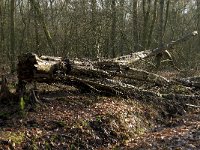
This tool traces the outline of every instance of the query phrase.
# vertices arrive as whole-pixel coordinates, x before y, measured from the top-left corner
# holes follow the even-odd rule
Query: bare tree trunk
[[[119,20],[120,35],[120,36],[119,51],[121,56],[124,55],[124,48],[125,50],[124,43],[124,35],[125,37],[124,32],[124,27],[125,29],[124,20],[124,0],[120,0],[120,15],[119,13],[120,20],[119,18],[120,22]]]
[[[159,39],[159,47],[162,47],[163,45],[163,26],[164,20],[163,16],[164,10],[164,0],[160,0],[160,4],[159,15],[159,34],[158,32],[159,36],[158,35]]]
[[[23,27],[21,34],[19,44],[19,46],[18,51],[19,49],[18,55],[22,54],[23,52],[24,54],[24,49],[27,49],[27,47],[24,47],[27,45],[24,43],[28,42],[26,40],[26,33],[28,25],[30,22],[30,18],[26,18],[26,14],[24,8],[23,10],[24,6],[24,1],[19,1],[21,2],[19,8],[20,6],[19,10],[20,8],[20,14],[22,19]],[[30,7],[28,6],[27,6],[28,8]]]
[[[37,14],[36,12],[33,7],[34,22],[35,34],[35,49],[37,54],[39,54],[39,44],[40,46],[39,38],[39,34],[38,29],[39,25],[38,27]]]
[[[96,0],[91,0],[91,6],[92,10],[91,15],[91,20],[92,32],[92,36],[91,51],[91,56],[93,57],[97,57],[97,51],[96,53],[97,49],[97,38],[96,23],[96,15],[97,11],[96,13],[97,9],[96,11],[97,4]]]
[[[117,20],[116,11],[116,0],[112,0],[111,6],[112,16],[111,30],[110,37],[110,41],[111,39],[110,43],[111,53],[112,58],[115,58],[116,56],[115,44],[116,32],[116,24]]]
[[[133,51],[136,51],[134,52],[138,51],[139,47],[138,48],[139,43],[139,39],[138,24],[138,0],[134,0],[133,3],[132,9],[133,9],[132,23],[133,25]]]
[[[39,3],[34,0],[30,0],[31,3],[33,7],[37,13],[38,17],[38,20],[42,26],[43,29],[47,40],[49,46],[52,50],[55,56],[57,53],[57,51],[55,47],[51,36],[49,30],[48,32],[47,26],[45,22],[44,17],[41,11]]]
[[[200,32],[200,1],[198,0],[196,1],[197,5],[197,28],[199,34]],[[200,33],[198,36],[198,47],[200,47]]]
[[[152,22],[150,28],[150,30],[148,36],[148,40],[147,49],[149,49],[151,45],[152,41],[152,35],[154,30],[155,24],[157,17],[157,4],[158,0],[155,0],[154,3],[153,17]]]
[[[11,72],[14,72],[15,68],[15,22],[14,17],[15,19],[15,0],[11,0],[10,3],[10,54],[11,68]]]
[[[4,34],[4,16],[3,12],[4,0],[0,0],[0,41],[1,39],[0,46],[0,53],[3,54],[4,46],[5,35]]]
[[[111,53],[110,48],[110,34],[106,33],[110,30],[109,29],[110,20],[109,20],[107,15],[105,15],[109,13],[110,6],[109,1],[108,1],[103,2],[102,0],[102,6],[104,9],[105,14],[104,15],[107,19],[105,21],[104,36],[106,37],[102,40],[104,40],[103,53],[103,57],[108,58]]]
[[[162,49],[163,47],[163,34],[164,36],[163,31],[163,26],[164,18],[163,20],[164,6],[164,0],[160,0],[160,4],[159,15],[159,29],[158,36],[159,44],[159,48]],[[163,55],[164,54],[161,53],[157,54],[155,58],[156,66],[157,70],[159,68],[161,61],[161,59]]]
[[[143,49],[146,49],[147,40],[148,30],[149,21],[150,15],[151,1],[152,0],[147,0],[147,3],[146,0],[144,0],[142,1],[143,5],[143,28],[142,39],[142,43]]]
[[[169,14],[170,0],[168,0],[166,4],[166,11],[165,15],[166,13],[165,20],[163,30],[164,33],[166,30],[168,20]]]

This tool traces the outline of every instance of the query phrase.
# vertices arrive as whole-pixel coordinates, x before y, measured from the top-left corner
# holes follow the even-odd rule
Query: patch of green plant
[[[88,121],[86,120],[80,120],[81,123],[80,124],[84,127],[88,126]]]
[[[51,148],[50,144],[48,144],[50,143],[45,141],[45,148],[46,150],[50,150]]]
[[[72,145],[71,143],[70,150],[76,150],[77,149],[75,145],[73,143]]]
[[[137,125],[135,131],[135,133],[140,135],[141,134],[142,134],[146,131],[145,128],[139,125]]]
[[[23,97],[21,97],[20,100],[20,110],[24,110],[25,108],[25,102]]]
[[[98,115],[98,116],[95,117],[96,122],[97,121],[101,121],[103,117],[103,116]]]
[[[57,134],[53,134],[50,139],[50,141],[54,141],[53,142],[57,140],[58,140],[58,135]]]
[[[19,133],[7,132],[3,132],[5,133],[1,133],[2,137],[6,140],[9,140],[16,144],[20,144],[24,141],[24,137],[25,137],[24,133],[20,132]]]
[[[171,88],[173,88],[174,92],[180,94],[184,94],[188,92],[187,88],[185,86],[179,85],[175,85]]]
[[[34,144],[33,142],[30,149],[34,150],[38,150],[39,149],[35,141]]]

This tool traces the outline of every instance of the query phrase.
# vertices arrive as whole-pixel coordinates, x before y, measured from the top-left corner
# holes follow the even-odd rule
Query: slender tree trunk
[[[124,44],[125,40],[124,42],[124,35],[125,37],[124,32],[125,28],[124,30],[125,26],[124,17],[124,0],[120,0],[120,15],[119,13],[120,20],[119,18],[120,22],[119,20],[120,35],[120,39],[119,48],[120,54],[121,56],[124,55],[124,48],[125,50]]]
[[[103,0],[102,1],[102,5],[104,12],[104,16],[102,17],[106,18],[105,23],[105,28],[103,28],[105,38],[104,39],[103,53],[103,57],[107,58],[109,57],[111,53],[110,48],[110,36],[109,32],[110,34],[109,29],[110,21],[108,17],[110,6],[109,1],[104,1],[103,3]]]
[[[92,32],[92,36],[91,34],[92,39],[91,42],[92,40],[91,47],[91,57],[97,57],[97,51],[96,53],[97,47],[97,36],[96,32],[97,34],[96,27],[96,17],[97,9],[96,11],[97,7],[97,3],[96,0],[91,0],[91,10],[92,8],[91,17],[91,22]]]
[[[27,27],[28,21],[27,23],[28,18],[26,18],[25,13],[23,8],[24,6],[24,1],[21,1],[20,6],[19,6],[21,18],[22,18],[23,27],[20,37],[19,46],[18,50],[19,48],[19,52],[18,55],[21,55],[22,54],[24,49],[27,49],[27,47],[25,47],[25,43],[26,41],[25,40]]]
[[[163,17],[164,7],[164,0],[160,0],[159,16],[159,27],[158,36],[159,40],[158,38],[159,42],[159,48],[162,49],[163,45],[163,25],[164,21]],[[161,59],[163,55],[164,54],[160,53],[158,54],[157,54],[155,58],[156,64],[156,68],[158,69],[160,65],[161,61]]]
[[[30,0],[31,4],[37,13],[38,17],[38,20],[42,26],[43,29],[47,40],[49,46],[53,52],[55,56],[57,53],[57,51],[55,47],[51,36],[49,30],[48,32],[47,26],[45,22],[44,17],[41,11],[39,3],[38,3],[34,0]]]
[[[148,27],[150,15],[151,1],[152,0],[147,0],[147,3],[146,0],[143,0],[143,28],[142,41],[142,45],[144,49],[146,49],[147,39],[148,31]]]
[[[197,5],[197,23],[198,37],[198,47],[200,47],[200,1],[198,0],[196,1]]]
[[[15,68],[15,20],[14,22],[15,14],[15,0],[11,0],[10,3],[10,54],[11,68],[11,72],[14,72]]]
[[[4,42],[5,38],[4,31],[4,16],[3,12],[4,0],[0,0],[0,41],[1,39],[0,46],[0,53],[3,53],[4,47]]]
[[[116,56],[115,44],[116,34],[116,24],[117,20],[116,16],[117,18],[116,13],[116,0],[112,0],[111,6],[112,16],[111,30],[110,41],[111,39],[110,43],[111,53],[112,58],[115,58]]]
[[[157,17],[157,4],[158,0],[155,0],[154,2],[153,15],[152,24],[151,22],[150,30],[148,36],[148,40],[147,49],[149,49],[151,45],[152,41],[152,35],[154,30],[155,24]]]
[[[165,15],[166,13],[165,20],[163,30],[164,34],[165,33],[167,25],[169,14],[170,0],[168,0],[166,3],[166,11]]]
[[[164,20],[163,16],[164,8],[164,0],[160,0],[160,4],[159,15],[159,37],[158,35],[159,39],[159,47],[162,47],[163,45],[163,26]]]
[[[39,33],[38,29],[39,25],[38,27],[37,14],[36,12],[33,8],[34,22],[35,36],[35,49],[37,54],[39,54],[39,44],[40,46],[39,37]]]
[[[138,0],[134,0],[133,3],[132,10],[133,8],[132,12],[133,11],[132,21],[133,27],[133,51],[138,51],[139,47],[138,48],[139,43],[139,39],[138,24]]]

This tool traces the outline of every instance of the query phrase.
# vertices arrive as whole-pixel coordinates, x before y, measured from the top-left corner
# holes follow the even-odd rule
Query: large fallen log
[[[197,34],[197,32],[192,32],[192,33],[181,38],[177,40],[165,45],[161,48],[157,48],[152,50],[147,50],[120,57],[113,59],[106,59],[99,61],[93,61],[86,59],[71,59],[59,57],[43,56],[39,56],[33,53],[27,53],[19,56],[18,60],[19,60],[17,69],[19,82],[18,85],[18,91],[23,91],[23,90],[27,82],[44,82],[49,83],[60,82],[67,85],[74,86],[83,91],[90,91],[107,94],[115,95],[119,95],[126,96],[139,94],[143,93],[142,95],[146,93],[159,96],[159,93],[152,92],[140,89],[134,85],[135,80],[139,81],[143,81],[149,83],[155,83],[156,85],[167,86],[171,84],[176,84],[176,81],[170,81],[163,77],[156,74],[145,71],[132,68],[128,65],[132,62],[148,57],[156,55],[162,52],[167,49],[171,49],[173,46],[182,42]]]
[[[147,71],[131,68],[121,65],[117,65],[116,63],[114,67],[112,63],[111,64],[112,66],[107,65],[102,67],[102,66],[97,65],[97,62],[85,61],[76,61],[78,60],[73,61],[69,61],[69,59],[63,59],[59,57],[55,57],[43,56],[40,57],[33,53],[26,53],[19,57],[18,70],[17,68],[18,73],[18,77],[19,81],[31,82],[36,81],[36,82],[40,82],[45,81],[46,83],[48,79],[50,81],[54,81],[53,79],[57,76],[62,76],[63,74],[63,77],[67,75],[73,76],[77,78],[84,79],[92,80],[97,79],[107,79],[113,80],[117,78],[119,80],[129,79],[136,80],[151,82],[160,85],[168,84],[169,80],[165,79],[165,78],[155,74],[147,72]],[[126,81],[127,84],[131,84],[131,82]],[[107,69],[103,68],[107,66]],[[116,68],[118,69],[113,69]]]

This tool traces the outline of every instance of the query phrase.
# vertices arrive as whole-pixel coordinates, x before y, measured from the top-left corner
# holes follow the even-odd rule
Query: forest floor
[[[76,89],[72,87],[57,84],[55,85],[42,84],[37,85],[40,100],[43,104],[39,104],[34,107],[30,103],[26,103],[26,98],[24,99],[25,103],[17,104],[12,102],[8,102],[0,105],[0,150],[19,149],[57,149],[112,149],[174,149],[178,150],[193,149],[200,149],[200,108],[189,107],[180,111],[171,112],[177,109],[182,109],[182,107],[176,107],[176,100],[172,101],[172,109],[166,108],[165,102],[159,100],[152,97],[144,97],[143,99],[133,98],[109,97],[98,95],[94,93],[81,93]],[[11,80],[10,88],[14,88],[13,80]],[[195,91],[200,94],[200,89]]]

